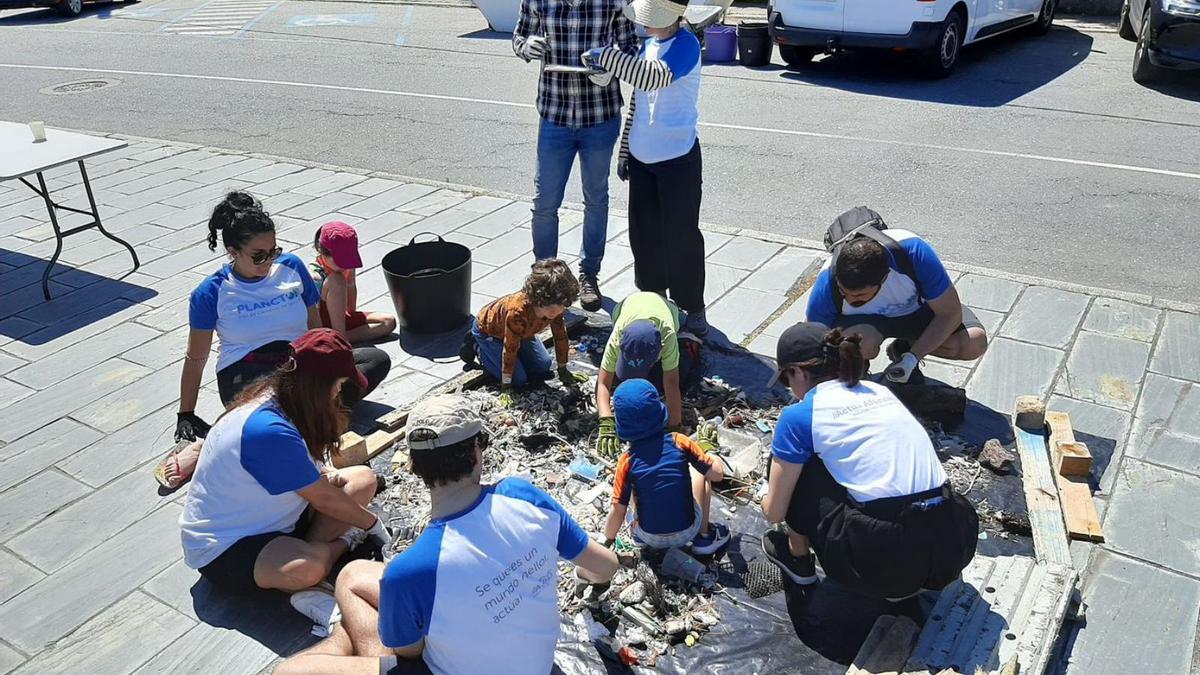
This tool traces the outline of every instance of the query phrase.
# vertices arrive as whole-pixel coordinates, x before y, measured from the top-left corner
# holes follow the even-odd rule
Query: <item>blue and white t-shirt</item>
[[[649,61],[658,60],[664,61],[672,73],[672,83],[667,87],[651,91],[635,90],[634,118],[630,129],[629,152],[642,163],[656,163],[680,157],[691,151],[697,138],[698,102],[701,80],[701,47],[699,41],[691,31],[681,29],[672,38],[662,41],[652,37],[643,43],[641,57]]]
[[[844,301],[840,315],[876,315],[888,317],[905,316],[918,310],[927,301],[937,299],[951,287],[951,281],[945,268],[930,245],[912,232],[896,229],[888,229],[885,234],[898,242],[908,255],[921,285],[920,294],[912,279],[904,273],[890,252],[885,250],[889,260],[890,270],[875,297],[860,307],[855,307]],[[807,308],[806,320],[833,326],[839,314],[834,304],[831,286],[834,281],[828,260],[812,287]]]
[[[588,545],[588,536],[552,497],[523,479],[509,478],[484,489],[477,502],[461,513],[432,521],[410,548],[389,562],[380,584],[380,634],[383,644],[391,648],[407,647],[424,638],[423,660],[436,674],[494,673],[544,675],[551,670],[561,621],[557,607],[557,559],[576,559]]]
[[[185,564],[194,569],[205,567],[241,538],[272,532],[291,532],[309,503],[295,492],[314,484],[321,474],[297,428],[286,417],[272,398],[241,405],[219,419],[206,436],[180,519]]]
[[[257,348],[275,341],[293,341],[308,330],[307,308],[320,302],[320,293],[304,263],[296,255],[285,253],[273,263],[267,275],[258,280],[247,280],[236,275],[228,263],[208,277],[192,292],[189,311],[189,324],[193,330],[215,330],[220,341],[216,370],[220,371],[238,361]]]
[[[889,497],[905,496],[936,488],[945,483],[947,478],[925,429],[886,387],[866,380],[850,388],[839,381],[825,381],[809,391],[803,400],[784,409],[777,424],[772,444],[773,455],[782,461],[801,465],[815,455],[822,461],[832,477],[860,502]]]

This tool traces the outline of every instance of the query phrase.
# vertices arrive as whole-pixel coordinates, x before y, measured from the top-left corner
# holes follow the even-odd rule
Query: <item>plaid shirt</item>
[[[581,65],[580,55],[591,48],[613,46],[630,55],[637,54],[639,45],[632,24],[623,14],[624,0],[522,0],[519,21],[513,36],[513,50],[519,56],[525,58],[525,42],[528,37],[543,36],[548,42],[545,64]],[[615,78],[605,87],[594,85],[585,74],[542,72],[540,76],[536,109],[544,119],[559,125],[574,128],[593,126],[607,121],[619,115],[622,103],[619,81]]]

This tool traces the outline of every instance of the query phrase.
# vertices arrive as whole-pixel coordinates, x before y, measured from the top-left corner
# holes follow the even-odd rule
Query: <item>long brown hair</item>
[[[843,335],[840,329],[835,328],[825,334],[822,341],[823,353],[821,357],[794,364],[793,365],[808,371],[815,381],[837,379],[848,386],[857,386],[865,370],[865,362],[860,345],[862,337],[859,333]]]
[[[322,377],[291,370],[280,369],[271,374],[249,385],[237,396],[235,406],[239,406],[266,395],[272,395],[277,401],[281,410],[298,429],[308,448],[311,456],[318,462],[325,462],[325,455],[340,450],[340,437],[349,428],[349,411],[343,407],[339,396],[330,395],[338,378]]]

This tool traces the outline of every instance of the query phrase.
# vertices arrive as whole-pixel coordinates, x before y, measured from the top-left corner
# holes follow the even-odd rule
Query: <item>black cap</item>
[[[834,348],[823,341],[826,334],[830,329],[823,324],[814,322],[801,322],[790,327],[778,338],[776,354],[776,370],[767,385],[769,388],[775,386],[784,370],[790,365],[828,356]]]

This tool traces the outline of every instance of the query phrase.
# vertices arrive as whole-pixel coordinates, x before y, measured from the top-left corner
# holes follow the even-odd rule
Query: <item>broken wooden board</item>
[[[377,430],[368,435],[365,439],[366,454],[368,459],[373,458],[392,446],[399,440],[403,438],[406,432],[403,428],[396,431],[391,431]]]
[[[1069,550],[1069,544],[1056,481],[1052,470],[1045,437],[1040,431],[1032,432],[1014,425],[1014,432],[1020,461],[1024,491],[1037,560],[1070,566],[1072,561]]]
[[[909,617],[885,615],[878,618],[847,671],[847,675],[894,675],[902,672],[915,644],[919,629]]]
[[[1104,542],[1103,531],[1093,499],[1088,478],[1091,466],[1090,455],[1084,445],[1076,442],[1069,415],[1063,412],[1047,411],[1045,418],[1049,432],[1048,447],[1051,453],[1051,464],[1058,491],[1066,529],[1069,536],[1074,539],[1097,542]],[[1074,472],[1079,468],[1081,463],[1086,464],[1082,474],[1064,472],[1064,468]],[[1085,463],[1078,459],[1081,453],[1087,453]]]
[[[976,557],[964,572],[962,578],[942,591],[922,631],[904,672],[925,673],[949,669],[962,673],[997,672],[1017,656],[1023,672],[1042,672],[1052,653],[1067,605],[1058,606],[1059,597],[1070,597],[1076,578],[1072,567],[1038,562],[1026,556],[1006,556],[997,558]]]

